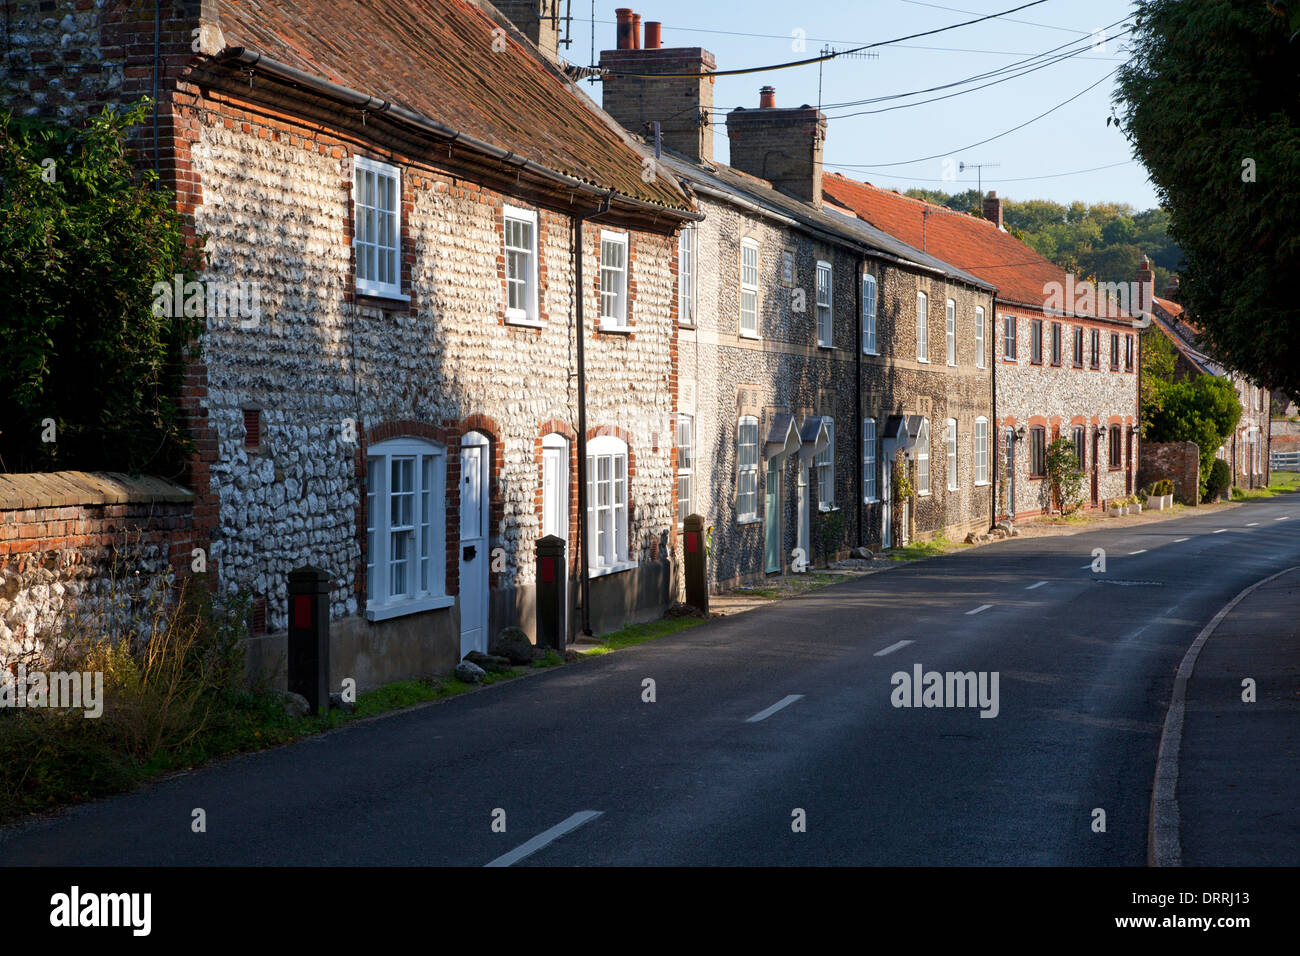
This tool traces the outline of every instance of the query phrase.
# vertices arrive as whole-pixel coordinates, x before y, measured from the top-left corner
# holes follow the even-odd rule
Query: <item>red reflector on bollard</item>
[[[552,583],[555,579],[555,559],[552,557],[543,557],[541,560],[541,581],[544,583]]]
[[[699,549],[698,534],[697,532],[688,532],[686,535],[686,544],[688,553],[697,553]]]
[[[311,627],[311,595],[294,595],[293,604],[293,627],[305,629]]]

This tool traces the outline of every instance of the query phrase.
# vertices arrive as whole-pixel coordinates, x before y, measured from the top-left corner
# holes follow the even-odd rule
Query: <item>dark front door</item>
[[[1096,508],[1099,504],[1099,482],[1098,461],[1100,437],[1094,434],[1092,446],[1091,495],[1091,507]]]
[[[1131,495],[1133,492],[1133,471],[1132,467],[1133,449],[1133,436],[1130,431],[1126,435],[1126,495]]]

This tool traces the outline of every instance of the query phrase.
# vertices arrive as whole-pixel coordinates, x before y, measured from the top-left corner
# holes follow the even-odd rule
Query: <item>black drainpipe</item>
[[[608,213],[613,193],[612,189],[597,210],[590,212],[580,212],[575,215],[574,234],[576,325],[576,354],[578,389],[577,481],[578,489],[578,522],[579,588],[582,632],[584,636],[592,636],[589,604],[590,582],[587,542],[588,538],[587,520],[586,453],[587,443],[586,430],[585,317],[585,290],[583,274],[583,225],[587,222]]]
[[[161,67],[160,44],[161,22],[161,0],[155,0],[155,27],[154,50],[153,89],[153,146],[155,174],[160,176],[159,139],[159,92]]]
[[[998,317],[996,309],[997,297],[992,297],[993,314],[990,318],[987,339],[992,341],[994,346],[990,351],[989,362],[991,370],[992,414],[986,439],[988,446],[987,464],[992,479],[990,483],[990,508],[991,514],[990,531],[998,522],[997,501],[998,476],[1001,470],[1001,428],[997,424],[997,400],[996,383],[998,360],[996,346],[996,330],[998,326]]]
[[[855,295],[856,309],[855,325],[857,329],[856,337],[855,382],[855,426],[858,436],[857,444],[858,450],[856,470],[857,474],[857,546],[864,546],[864,495],[865,489],[864,460],[863,410],[862,406],[863,346],[862,312],[863,308],[862,293],[863,279],[866,269],[866,258],[859,258],[859,267],[857,271]]]

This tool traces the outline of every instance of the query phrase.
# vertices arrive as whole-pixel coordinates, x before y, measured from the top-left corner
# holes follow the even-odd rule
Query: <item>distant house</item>
[[[143,160],[160,168],[193,235],[207,236],[205,282],[254,284],[261,307],[258,316],[210,315],[184,398],[196,438],[194,523],[222,587],[256,597],[259,648],[273,659],[290,619],[285,578],[306,563],[329,572],[334,673],[368,683],[447,670],[505,624],[533,627],[536,539],[552,533],[568,542],[570,629],[606,630],[660,615],[671,594],[676,501],[672,417],[676,401],[677,231],[699,216],[673,176],[643,177],[646,155],[493,6],[476,0],[263,0],[259,4],[173,2],[157,38],[152,15],[138,17],[119,4],[77,4],[63,25],[32,2],[18,5],[27,61],[3,74],[9,101],[21,110],[73,116],[150,91],[158,42],[159,94],[156,155],[153,123],[138,139]],[[73,29],[86,37],[71,54],[59,38]]]
[[[1057,437],[1071,440],[1086,474],[1085,504],[1095,507],[1133,492],[1138,457],[1138,343],[1129,302],[1109,299],[1107,290],[1072,277],[1008,233],[1002,225],[1003,201],[991,192],[984,203],[984,218],[969,215],[830,173],[822,181],[827,199],[849,208],[877,228],[997,287],[988,338],[993,348],[994,411],[992,425],[996,450],[990,462],[998,484],[997,513],[1001,517],[1025,517],[1054,509],[1046,479],[1046,449]],[[1115,290],[1129,301],[1127,285]]]
[[[619,46],[601,53],[603,107],[631,132],[659,143],[658,174],[679,178],[705,217],[680,233],[678,268],[678,521],[698,512],[713,529],[711,574],[714,585],[731,584],[806,566],[815,557],[834,557],[854,545],[888,547],[918,537],[988,530],[991,520],[992,284],[909,246],[823,199],[821,165],[827,118],[810,106],[778,108],[772,87],[763,87],[757,107],[727,113],[731,166],[714,160],[712,127],[699,121],[712,108],[713,55],[702,48],[662,48],[652,28],[643,47],[628,11],[620,11]],[[917,474],[916,515],[894,506],[891,461],[900,451]]]
[[[1271,436],[1270,393],[1249,381],[1245,376],[1231,371],[1215,359],[1203,343],[1200,329],[1184,307],[1176,301],[1179,291],[1176,278],[1160,297],[1150,293],[1152,326],[1172,343],[1177,353],[1175,375],[1180,378],[1200,374],[1208,374],[1227,379],[1232,383],[1242,410],[1242,415],[1232,436],[1217,452],[1217,456],[1229,463],[1233,485],[1245,488],[1265,487],[1269,484]],[[1150,273],[1148,261],[1144,259],[1138,275],[1139,281],[1153,290],[1154,278]]]

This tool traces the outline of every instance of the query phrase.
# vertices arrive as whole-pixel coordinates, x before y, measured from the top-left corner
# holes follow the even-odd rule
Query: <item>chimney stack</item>
[[[1149,313],[1153,308],[1154,284],[1154,272],[1148,258],[1144,255],[1136,272],[1137,296],[1136,310],[1141,314]]]
[[[690,74],[663,80],[634,76],[606,75],[602,83],[602,108],[618,122],[635,135],[649,137],[652,123],[659,122],[662,144],[696,162],[711,162],[713,158],[713,130],[711,126],[715,62],[712,52],[696,47],[663,48],[660,21],[647,21],[645,48],[640,48],[639,30],[640,16],[628,8],[618,8],[617,13],[617,49],[601,51],[599,67],[612,73],[661,74]]]
[[[1000,229],[1004,228],[1003,219],[1004,199],[997,196],[996,191],[989,191],[983,202],[984,218],[992,222]]]
[[[559,27],[558,0],[494,0],[494,5],[501,14],[511,21],[518,30],[530,39],[547,58],[554,62],[558,61]]]
[[[794,108],[776,108],[774,88],[767,85],[760,90],[759,109],[738,108],[728,113],[726,122],[730,146],[730,161],[732,166],[746,173],[771,182],[775,188],[819,208],[822,204],[822,162],[827,120],[821,111],[807,104]]]

